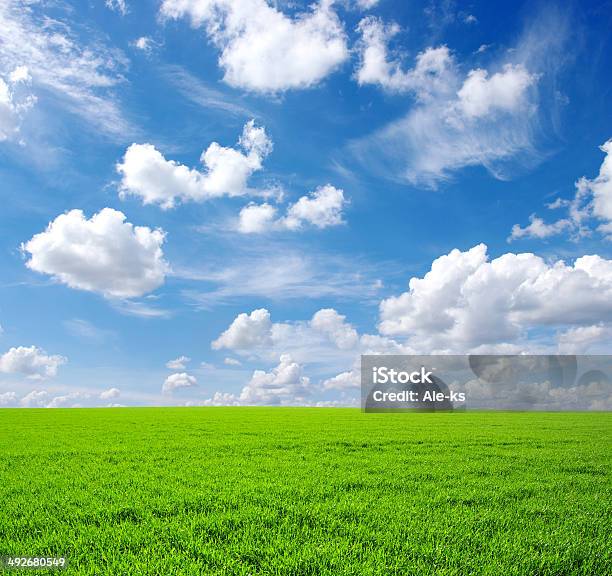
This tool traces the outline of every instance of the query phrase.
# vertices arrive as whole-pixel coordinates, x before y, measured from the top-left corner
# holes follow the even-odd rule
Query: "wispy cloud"
[[[181,66],[175,65],[166,65],[161,68],[161,73],[170,83],[174,85],[183,96],[192,102],[204,108],[220,110],[234,116],[249,118],[261,116],[255,109],[243,103],[242,99],[229,91],[225,92],[212,87],[207,83],[194,76]]]
[[[124,299],[126,300],[111,300],[109,301],[112,307],[122,314],[132,316],[143,318],[168,318],[172,316],[172,311],[151,305],[143,301]]]
[[[108,340],[112,340],[117,337],[117,333],[113,330],[111,330],[100,328],[87,320],[79,318],[70,318],[72,319],[65,320],[63,324],[67,331],[77,338],[89,340],[93,342],[100,343]]]
[[[233,258],[231,264],[224,265],[219,262],[210,262],[199,267],[183,268],[175,265],[173,274],[179,278],[207,283],[208,289],[193,288],[184,290],[183,295],[196,306],[208,309],[219,304],[229,303],[249,297],[279,300],[329,298],[338,298],[367,301],[375,297],[380,287],[376,279],[376,269],[370,265],[344,257],[310,253],[310,255],[288,249],[271,253],[259,250]]]
[[[26,66],[31,74],[33,89],[39,97],[39,105],[44,106],[47,101],[56,102],[69,111],[85,119],[96,129],[110,137],[122,139],[136,130],[122,110],[116,90],[118,86],[125,82],[124,74],[128,61],[122,52],[109,46],[94,37],[83,42],[72,23],[51,17],[44,13],[45,4],[36,1],[26,2],[8,0],[0,4],[0,71],[12,70],[17,66]]]
[[[487,69],[475,68],[471,70],[454,57],[446,62],[444,74],[435,74],[436,89],[423,93],[429,78],[424,77],[415,89],[410,82],[404,82],[412,102],[409,112],[371,135],[350,144],[349,150],[363,166],[387,178],[435,187],[441,181],[451,178],[456,171],[466,166],[483,166],[498,179],[508,179],[518,170],[535,165],[547,155],[540,145],[549,127],[553,127],[558,102],[555,79],[566,58],[563,49],[569,37],[567,16],[551,10],[534,15],[513,49],[507,51]],[[383,72],[394,71],[393,80],[413,77],[420,66],[420,58],[435,51],[430,48],[417,58],[415,69],[407,72],[394,70],[392,64],[387,62]],[[379,52],[384,55],[386,35],[381,33],[376,37]],[[378,83],[384,87],[388,78],[377,70]]]

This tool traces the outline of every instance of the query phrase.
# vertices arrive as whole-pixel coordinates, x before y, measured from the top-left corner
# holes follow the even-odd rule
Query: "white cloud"
[[[31,76],[27,67],[22,65],[23,66],[18,66],[10,73],[9,77],[9,81],[13,84],[24,82],[26,83],[31,82]]]
[[[542,239],[550,237],[561,233],[564,231],[572,228],[572,222],[567,219],[561,219],[550,224],[545,223],[544,220],[533,214],[529,217],[530,224],[522,228],[518,223],[513,226],[509,240],[518,239],[524,237],[528,237]]]
[[[268,310],[264,309],[252,310],[251,314],[241,313],[236,317],[228,328],[212,344],[212,348],[216,350],[222,349],[243,350],[259,346],[264,346],[271,341],[271,334],[272,324]]]
[[[200,157],[205,169],[201,172],[171,160],[167,160],[152,144],[132,144],[127,150],[122,161],[117,164],[117,171],[121,174],[120,193],[121,198],[130,195],[140,196],[144,204],[158,204],[164,209],[172,208],[178,201],[200,201],[223,196],[240,196],[250,192],[247,186],[248,179],[255,172],[262,168],[262,160],[272,151],[272,144],[263,127],[256,127],[253,119],[245,124],[239,143],[243,151],[222,146],[213,141]]]
[[[241,404],[250,405],[264,404],[269,405],[280,404],[284,405],[299,404],[304,402],[311,392],[310,378],[303,376],[303,367],[292,360],[290,355],[282,354],[278,365],[269,372],[255,370],[249,382],[242,390],[238,399]]]
[[[73,318],[63,322],[64,325],[69,332],[75,336],[93,341],[99,343],[116,337],[116,333],[112,330],[103,329],[98,327],[86,320],[78,318]]]
[[[519,170],[535,166],[545,154],[540,149],[544,133],[559,105],[555,95],[556,77],[567,56],[565,45],[568,34],[567,16],[549,10],[534,16],[513,50],[506,51],[501,59],[492,63],[487,70],[479,68],[467,72],[443,47],[426,49],[422,55],[424,72],[417,81],[419,62],[411,69],[402,68],[401,59],[391,56],[387,44],[397,29],[373,18],[365,19],[364,35],[360,44],[361,64],[356,77],[363,83],[373,83],[398,93],[406,92],[411,98],[409,112],[371,135],[352,142],[348,147],[355,157],[370,170],[387,178],[432,187],[449,178],[457,171],[467,166],[484,166],[495,178],[508,179]]]
[[[581,358],[578,359],[578,372],[576,380],[571,377],[564,381],[554,375],[546,364],[551,356],[539,356],[539,361],[545,365],[539,367],[533,356],[529,361],[531,365],[529,370],[512,378],[491,381],[481,378],[471,380],[465,383],[464,389],[469,400],[469,405],[483,408],[490,407],[497,408],[501,406],[516,409],[549,410],[610,410],[612,406],[612,384],[607,376],[601,377],[597,370],[581,371]],[[590,365],[597,364],[594,356],[586,363]],[[563,362],[562,356],[559,361]]]
[[[359,386],[359,355],[363,353],[374,354],[413,353],[412,349],[386,337],[366,334],[360,336],[346,318],[333,309],[322,309],[315,313],[308,321],[272,322],[267,310],[256,311],[261,322],[255,327],[249,322],[254,314],[240,314],[218,340],[212,343],[214,348],[228,348],[250,361],[256,359],[269,362],[283,356],[280,365],[268,372],[256,371],[257,377],[239,394],[219,393],[203,403],[228,405],[258,403],[275,403],[309,405],[327,405],[331,401],[311,399],[311,394],[330,391],[348,392]],[[277,385],[276,372],[286,373],[283,367],[291,366],[291,374],[302,376],[305,365],[321,378],[321,384],[313,386],[308,379],[307,387],[310,394],[293,394],[281,401],[277,396],[267,397],[261,387],[273,381]],[[339,401],[340,405],[355,405],[355,398],[344,397]],[[292,380],[301,386],[306,384],[295,376]],[[329,373],[338,375],[329,378]]]
[[[172,316],[172,311],[167,309],[162,308],[148,304],[146,301],[138,301],[123,299],[112,299],[109,304],[121,314],[142,318],[168,318]]]
[[[192,359],[184,355],[172,360],[171,360],[166,363],[166,367],[172,370],[184,370],[187,364]]]
[[[105,0],[105,5],[110,9],[119,13],[123,16],[127,15],[128,10],[127,5],[125,0]]]
[[[99,398],[102,400],[109,400],[114,399],[119,397],[121,393],[119,389],[114,387],[112,387],[108,389],[103,391],[99,394]]]
[[[541,218],[533,214],[529,218],[530,224],[524,227],[515,223],[508,241],[524,237],[541,239],[567,232],[575,239],[590,235],[592,231],[589,226],[589,221],[595,220],[599,221],[598,231],[602,233],[608,239],[612,239],[612,139],[608,141],[599,147],[605,154],[598,176],[593,179],[582,177],[575,183],[575,191],[574,196],[570,201],[559,198],[554,202],[546,206],[551,209],[567,208],[567,217],[559,219],[548,224]]]
[[[248,360],[271,361],[283,354],[290,355],[269,371],[256,371],[253,380],[238,394],[218,393],[204,404],[290,404],[315,405],[322,401],[312,395],[325,392],[347,394],[360,387],[359,354],[427,354],[438,353],[515,354],[523,352],[547,354],[584,352],[604,354],[612,334],[612,262],[596,256],[585,256],[568,265],[562,262],[548,263],[533,254],[507,254],[489,261],[485,246],[480,245],[466,252],[455,251],[434,261],[431,270],[425,277],[411,279],[409,293],[381,301],[381,334],[360,334],[334,309],[319,310],[307,321],[273,322],[268,311],[262,309],[249,314],[240,314],[213,345],[215,349],[228,348]],[[556,409],[593,408],[608,400],[609,391],[591,390],[589,398],[580,398],[579,392],[559,390],[557,386],[522,385],[504,392],[496,401],[517,407],[527,401],[530,406]],[[309,394],[287,393],[286,398],[279,399],[276,389],[281,383],[274,375],[290,365],[293,376],[290,380],[299,388],[304,387]],[[487,406],[495,391],[470,389],[470,400],[474,406]],[[318,377],[319,385],[313,386],[300,380],[306,370]]]
[[[360,372],[356,370],[343,372],[331,378],[325,380],[322,384],[324,390],[345,390],[358,389],[361,383],[360,376]]]
[[[0,372],[10,374],[21,374],[26,376],[26,378],[39,380],[56,376],[59,367],[68,361],[65,357],[57,355],[47,355],[46,352],[34,346],[26,347],[21,346],[11,348],[0,357]]]
[[[232,393],[222,392],[216,391],[212,397],[204,400],[200,402],[195,403],[196,405],[209,406],[240,406],[241,404],[236,395]]]
[[[356,5],[361,9],[363,10],[367,10],[372,8],[376,6],[381,1],[379,0],[355,0]]]
[[[50,399],[50,394],[45,390],[33,390],[22,398],[20,401],[21,407],[45,407],[49,403]]]
[[[21,398],[20,405],[27,408],[63,408],[61,407],[76,408],[81,407],[85,404],[91,405],[91,401],[92,397],[89,393],[77,391],[67,393],[62,395],[54,396],[47,390],[33,390]]]
[[[229,357],[225,357],[227,358],[224,358],[224,363],[225,365],[234,366],[241,366],[242,364],[239,360],[234,358]]]
[[[349,56],[344,30],[329,0],[323,0],[313,6],[310,12],[301,14],[293,18],[287,16],[264,0],[164,0],[161,9],[162,15],[168,18],[177,18],[189,16],[194,27],[204,27],[208,36],[221,52],[218,65],[224,70],[224,81],[233,86],[264,93],[311,87],[315,85],[341,65]]]
[[[612,140],[609,140],[601,146],[601,150],[606,154],[598,175],[594,180],[583,179],[580,183],[590,190],[593,196],[593,213],[595,217],[605,220],[609,223],[612,222]]]
[[[399,169],[399,179],[413,183],[434,186],[441,180],[448,179],[452,172],[466,166],[483,165],[499,178],[505,177],[505,163],[520,156],[531,162],[538,158],[532,143],[533,134],[532,123],[538,110],[536,98],[529,91],[537,77],[518,65],[508,66],[488,78],[480,71],[471,71],[462,86],[456,85],[453,74],[448,74],[443,78],[450,78],[447,86],[442,82],[433,90],[403,118],[393,122],[372,136],[353,144],[353,150],[361,160],[393,177]],[[502,93],[496,86],[507,83],[514,87],[508,94]],[[425,87],[418,94],[425,94]],[[519,77],[521,81],[510,80]],[[489,86],[494,82],[495,88]]]
[[[328,184],[318,188],[308,196],[303,196],[295,203],[289,207],[283,225],[290,229],[299,229],[305,224],[309,224],[319,228],[324,228],[341,224],[343,223],[342,216],[342,210],[346,203],[342,190]]]
[[[358,336],[357,332],[351,325],[346,322],[346,317],[338,313],[335,309],[329,308],[317,311],[313,316],[309,324],[314,330],[326,335],[340,349],[349,349],[354,348],[358,341]]]
[[[165,236],[163,230],[133,225],[126,221],[123,213],[110,208],[105,208],[87,220],[81,210],[73,210],[59,216],[49,224],[45,231],[36,235],[22,246],[22,251],[29,253],[30,258],[25,264],[32,270],[53,276],[56,280],[76,289],[98,292],[109,298],[127,298],[140,296],[162,285],[169,268],[163,257],[162,246]]]
[[[25,113],[36,101],[35,97],[24,87],[30,84],[31,79],[27,67],[23,66],[18,66],[11,73],[4,77],[0,74],[0,142],[13,139],[18,137],[22,117]]]
[[[72,392],[65,395],[55,396],[46,404],[45,408],[51,408],[72,407],[70,408],[82,407],[82,401],[87,401],[91,398],[89,394],[80,392]],[[43,397],[41,395],[41,403]]]
[[[315,364],[326,375],[334,371],[341,371],[353,366],[361,353],[397,353],[411,353],[411,349],[391,339],[377,335],[360,335],[344,316],[333,309],[323,309],[313,314],[312,319],[282,322],[272,322],[270,314],[267,310],[261,309],[249,313],[241,313],[231,322],[229,327],[212,344],[212,348],[231,350],[240,356],[249,360],[257,359],[267,362],[278,358],[281,354],[288,353],[297,362],[304,364]]]
[[[40,103],[53,101],[88,121],[96,128],[105,134],[120,138],[133,131],[131,124],[124,117],[113,89],[124,81],[123,73],[127,61],[120,51],[108,47],[95,38],[82,46],[78,35],[67,21],[60,20],[56,10],[52,18],[42,12],[48,3],[9,0],[0,3],[0,73],[5,73],[17,66],[26,66],[32,78],[32,85]],[[46,97],[50,92],[52,99]]]
[[[234,319],[230,325],[217,339],[212,342],[212,348],[216,350],[223,349],[233,350],[242,353],[260,350],[269,351],[271,355],[277,356],[279,349],[297,348],[302,347],[312,350],[321,345],[327,346],[331,342],[338,350],[348,350],[354,348],[358,341],[358,334],[351,324],[347,323],[345,317],[333,309],[322,309],[315,313],[310,321],[306,322],[284,323],[273,323],[269,311],[262,308],[253,311],[249,314],[241,313]]]
[[[276,218],[277,209],[268,203],[258,204],[251,203],[242,209],[239,216],[238,231],[245,233],[262,233],[275,230],[299,230],[305,225],[310,225],[320,229],[343,224],[342,211],[347,202],[344,197],[344,191],[328,184],[318,188],[307,196],[302,196],[293,204],[289,206],[285,216],[281,218]]]
[[[186,99],[206,109],[220,110],[235,117],[254,117],[262,115],[244,102],[244,96],[231,89],[219,90],[214,83],[207,79],[201,79],[188,72],[185,68],[177,65],[158,66],[158,70],[163,73],[164,77],[175,86]]]
[[[487,116],[499,111],[508,112],[515,112],[526,107],[527,89],[534,84],[538,77],[530,73],[521,65],[506,64],[502,71],[489,76],[487,70],[479,69],[470,71],[461,88],[457,93],[458,99],[457,105],[466,118],[479,118]]]
[[[9,406],[14,405],[17,401],[17,396],[15,392],[3,392],[5,393],[0,393],[0,406]]]
[[[360,57],[360,63],[355,75],[359,85],[374,84],[393,92],[414,92],[419,99],[424,99],[435,93],[448,91],[454,76],[454,64],[450,52],[446,46],[428,48],[417,56],[414,69],[403,71],[401,59],[392,60],[389,55],[388,42],[401,30],[397,24],[386,24],[379,18],[370,16],[361,20],[356,30],[362,35],[358,45]]]
[[[383,300],[380,306],[380,332],[385,335],[404,336],[408,344],[422,351],[455,351],[461,353],[489,344],[525,343],[529,331],[538,328],[588,325],[612,319],[612,261],[591,254],[577,259],[572,266],[560,261],[549,263],[531,253],[516,254],[508,253],[492,260],[488,259],[486,246],[481,244],[465,252],[456,249],[434,261],[429,272],[423,278],[413,277],[409,283],[409,290],[401,295]]]
[[[260,205],[252,203],[241,209],[239,216],[238,230],[243,233],[263,233],[275,229],[277,224],[275,220],[277,209],[273,206],[267,203],[260,204]]]
[[[179,373],[174,373],[167,377],[162,387],[162,393],[170,393],[175,390],[179,388],[186,388],[193,387],[197,386],[197,380],[195,377],[184,372]]]
[[[229,264],[225,258],[212,255],[205,264],[187,268],[173,267],[174,276],[211,284],[208,290],[185,290],[182,294],[201,308],[210,309],[220,303],[242,302],[246,297],[258,297],[277,300],[308,300],[334,297],[362,301],[373,298],[379,293],[381,286],[377,279],[378,269],[357,259],[312,250],[306,251],[281,248],[274,250],[265,249],[258,242],[244,247],[242,254],[233,256]]]
[[[137,38],[137,39],[130,43],[130,45],[139,50],[147,54],[151,53],[155,45],[153,39],[147,36],[142,36]]]
[[[609,352],[609,345],[612,333],[610,329],[601,324],[594,324],[596,325],[572,327],[558,335],[558,350],[560,354],[585,354],[594,352],[594,346],[603,343],[606,349],[604,353]]]

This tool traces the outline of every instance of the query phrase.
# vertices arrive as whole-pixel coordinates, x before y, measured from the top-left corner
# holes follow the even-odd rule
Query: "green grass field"
[[[123,409],[0,410],[0,555],[68,555],[70,564],[63,574],[116,575],[431,575],[612,575],[611,466],[612,413],[469,413],[363,414],[355,409],[244,408],[127,408]]]

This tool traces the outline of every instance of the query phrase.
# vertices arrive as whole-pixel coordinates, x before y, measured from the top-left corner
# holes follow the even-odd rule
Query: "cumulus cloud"
[[[323,381],[322,386],[324,390],[345,390],[358,389],[360,386],[360,372],[356,370],[352,370],[343,372],[333,377]]]
[[[117,164],[117,171],[121,174],[120,195],[123,199],[129,195],[139,196],[144,204],[158,204],[164,209],[173,208],[177,202],[195,201],[199,202],[209,199],[224,196],[239,196],[249,193],[248,180],[253,173],[261,169],[263,160],[272,151],[272,144],[263,127],[257,127],[252,120],[246,123],[238,143],[241,150],[222,146],[215,141],[203,152],[200,159],[204,166],[204,171],[199,171],[165,158],[152,144],[132,144],[127,150],[122,161]]]
[[[74,408],[83,406],[82,402],[87,402],[91,398],[90,394],[79,392],[72,392],[67,394],[53,397],[45,406],[47,408],[56,408],[69,407]]]
[[[309,378],[303,375],[303,367],[292,360],[290,355],[285,354],[280,357],[280,363],[269,372],[255,370],[250,380],[242,390],[238,398],[241,404],[250,405],[256,405],[260,404],[269,405],[280,404],[284,405],[299,404],[304,402],[311,392],[311,386]]]
[[[45,407],[50,401],[50,395],[48,391],[44,390],[33,390],[22,398],[20,401],[20,405],[23,407]]]
[[[482,244],[463,252],[456,249],[434,261],[429,272],[423,278],[413,277],[409,283],[409,290],[400,295],[383,300],[380,305],[380,333],[389,336],[404,336],[409,344],[423,351],[454,351],[463,353],[487,344],[524,343],[528,332],[537,328],[588,325],[604,320],[612,320],[612,261],[596,255],[588,255],[578,258],[571,266],[561,261],[550,263],[531,253],[516,254],[508,253],[492,260],[488,258],[486,246]]]
[[[379,18],[370,16],[361,20],[357,28],[361,36],[358,46],[360,60],[355,75],[357,81],[360,85],[373,84],[393,92],[412,92],[421,100],[435,93],[448,92],[452,87],[455,72],[454,65],[449,49],[445,46],[427,48],[417,56],[414,68],[409,70],[403,70],[401,59],[390,59],[388,43],[400,30],[398,24],[386,24]]]
[[[458,385],[466,394],[469,406],[484,408],[499,408],[545,410],[609,410],[612,406],[612,382],[605,372],[609,372],[609,364],[603,356],[601,361],[595,356],[577,358],[573,375],[571,367],[572,357],[543,356],[498,357],[498,361],[502,367],[496,378],[491,379],[481,376]],[[605,371],[592,369],[599,366]],[[556,358],[556,363],[551,363],[552,358]],[[510,376],[505,378],[504,371]]]
[[[352,366],[360,353],[409,353],[411,349],[387,337],[367,334],[360,335],[347,318],[332,308],[316,311],[310,319],[280,322],[273,322],[270,313],[265,308],[237,315],[230,325],[212,344],[212,348],[217,350],[224,349],[233,351],[242,357],[270,361],[287,352],[298,363],[318,364],[327,371],[342,370]]]
[[[509,240],[512,240],[527,237],[542,239],[557,235],[564,231],[572,228],[572,222],[568,219],[561,219],[549,224],[546,223],[543,219],[538,217],[533,213],[529,218],[529,225],[522,227],[517,224],[513,225]]]
[[[334,393],[344,395],[340,403],[351,403],[360,383],[360,354],[436,354],[605,353],[612,333],[612,262],[595,255],[584,256],[569,264],[562,261],[548,262],[533,254],[506,254],[490,260],[485,245],[480,245],[464,252],[455,250],[435,260],[426,276],[412,278],[407,293],[381,301],[379,334],[359,334],[346,318],[333,309],[320,309],[308,320],[273,322],[270,313],[264,309],[238,315],[228,328],[213,344],[214,349],[230,349],[249,360],[271,361],[284,353],[291,356],[277,367],[297,364],[292,373],[318,375],[318,385],[307,385],[311,393]],[[472,406],[498,405],[540,407],[544,409],[601,409],[610,402],[610,387],[581,384],[571,390],[561,390],[556,383],[524,382],[499,392],[473,382],[466,387]],[[211,404],[284,403],[317,404],[319,399],[303,395],[282,401],[265,393],[266,386],[276,384],[275,369],[260,372],[240,394],[220,393],[204,402]]]
[[[335,309],[329,308],[317,311],[313,316],[309,324],[314,330],[326,335],[340,349],[349,349],[354,348],[358,341],[358,333],[350,324],[346,322],[346,317],[338,313]]]
[[[164,258],[162,250],[165,234],[161,229],[152,230],[148,227],[131,225],[122,212],[109,208],[105,208],[88,220],[81,210],[72,210],[59,216],[49,224],[45,231],[36,235],[22,246],[22,251],[30,255],[30,259],[26,262],[27,267],[34,271],[52,276],[56,280],[73,288],[101,293],[108,298],[129,298],[143,295],[162,285],[169,267]]]
[[[338,225],[343,223],[342,216],[342,210],[346,202],[342,190],[328,184],[318,188],[308,196],[303,196],[295,203],[290,206],[287,211],[287,215],[284,221],[284,226],[290,229],[299,229],[305,224],[309,224],[319,228],[323,228]]]
[[[119,389],[114,387],[112,387],[108,389],[103,391],[99,394],[99,398],[102,400],[109,400],[114,399],[119,397],[121,393]]]
[[[81,407],[85,404],[91,404],[92,395],[88,393],[79,391],[70,392],[65,394],[55,396],[47,390],[33,390],[22,397],[19,402],[22,407],[29,408],[74,408]]]
[[[167,377],[162,387],[162,393],[170,393],[179,388],[188,388],[197,386],[197,380],[195,377],[184,372],[179,373],[174,373]]]
[[[68,361],[65,357],[57,355],[49,355],[43,350],[34,346],[27,347],[21,346],[10,348],[7,352],[0,356],[0,372],[10,374],[21,374],[26,376],[26,378],[39,380],[56,376],[58,368]]]
[[[224,81],[233,86],[257,92],[270,93],[310,87],[315,85],[341,65],[349,56],[344,30],[329,0],[323,0],[312,6],[311,11],[290,17],[281,12],[265,0],[164,0],[160,13],[167,18],[190,17],[193,28],[203,27],[208,37],[220,51],[219,65],[224,72]]]
[[[17,400],[17,396],[15,392],[8,392],[0,393],[0,406],[11,406],[16,404]]]
[[[506,64],[502,70],[490,76],[486,70],[478,69],[470,71],[458,93],[457,105],[467,118],[474,118],[485,117],[497,111],[513,112],[525,107],[527,90],[538,79],[535,75],[528,72],[523,65]]]
[[[240,406],[241,404],[237,396],[232,393],[216,391],[212,397],[199,402],[193,403],[197,405],[208,406]],[[186,404],[190,406],[190,403]]]
[[[75,31],[68,21],[61,19],[61,5],[59,15],[56,9],[52,17],[43,12],[48,3],[40,2],[23,2],[19,0],[7,0],[0,3],[0,74],[4,74],[18,66],[27,66],[32,82],[33,89],[39,98],[39,102],[49,102],[46,95],[51,93],[53,101],[72,113],[79,115],[104,134],[114,137],[123,138],[134,129],[124,115],[114,89],[124,81],[123,72],[126,66],[126,59],[118,49],[110,48],[97,38],[92,38],[86,45],[82,44],[79,33]]]
[[[18,66],[9,74],[5,77],[0,74],[0,142],[17,138],[19,134],[20,126],[22,117],[31,106],[35,103],[36,99],[27,88],[31,81],[31,77],[26,66]]]
[[[213,347],[230,347],[237,353],[251,360],[256,359],[268,362],[281,357],[281,363],[268,371],[256,371],[248,385],[238,394],[219,392],[202,403],[206,405],[293,404],[318,406],[339,405],[356,405],[357,401],[353,393],[359,385],[359,355],[363,353],[374,354],[413,353],[412,349],[384,336],[364,334],[360,336],[346,318],[333,309],[318,310],[309,321],[272,322],[268,311],[259,311],[265,323],[257,328],[258,338],[240,338],[240,330],[247,330],[252,336],[252,325],[247,328],[246,321],[253,314],[240,314]],[[337,391],[343,395],[340,400],[322,400],[315,398],[316,393]],[[313,370],[320,378],[320,383],[315,385],[303,375],[306,368]],[[285,390],[286,375],[291,375],[292,386]],[[329,378],[329,373],[338,375]]]
[[[600,323],[588,326],[580,326],[567,329],[558,336],[558,350],[560,354],[584,354],[588,352],[593,353],[594,347],[600,344],[604,345],[604,353],[609,353],[609,345],[612,334],[612,330]]]
[[[259,204],[252,203],[241,209],[239,216],[238,229],[241,233],[249,234],[256,233],[263,233],[277,228],[278,223],[275,219],[277,211],[277,208],[267,203]]]
[[[172,370],[184,370],[189,362],[190,362],[191,358],[183,355],[173,360],[171,360],[166,363],[166,367]]]
[[[595,221],[597,225],[597,230],[608,239],[612,239],[612,140],[609,140],[599,148],[606,154],[597,175],[593,180],[583,176],[576,182],[574,197],[569,200],[559,198],[546,207],[553,210],[561,208],[567,209],[567,216],[549,223],[534,214],[530,216],[530,224],[524,227],[516,223],[512,229],[509,241],[525,237],[532,238],[545,238],[567,232],[571,238],[576,239],[592,234],[590,222]]]
[[[580,184],[584,186],[592,193],[593,199],[593,212],[594,216],[606,221],[604,225],[606,231],[612,233],[612,229],[611,225],[612,221],[612,140],[609,140],[601,146],[601,150],[606,154],[598,175],[594,180],[582,179]]]
[[[250,314],[244,313],[239,314],[233,321],[229,327],[212,343],[212,348],[216,350],[222,349],[247,350],[259,346],[265,345],[271,341],[271,336],[272,322],[268,310],[262,309],[253,310]]]
[[[268,203],[258,204],[249,204],[240,211],[238,229],[241,233],[261,233],[276,230],[298,230],[306,225],[310,225],[320,229],[339,225],[344,222],[342,212],[347,202],[344,197],[344,191],[328,184],[318,188],[307,196],[302,196],[294,203],[289,206],[284,217],[276,218],[277,209]]]

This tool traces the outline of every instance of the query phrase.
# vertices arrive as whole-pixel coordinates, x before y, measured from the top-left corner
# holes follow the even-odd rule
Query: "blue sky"
[[[51,406],[123,404],[351,404],[358,395],[358,360],[360,353],[608,352],[612,325],[612,144],[611,87],[610,2],[524,3],[403,2],[366,0],[317,3],[213,0],[26,2],[9,0],[0,7],[0,188],[3,199],[0,232],[0,404]],[[561,397],[549,390],[540,397],[541,406],[602,407],[601,398],[574,391]]]

